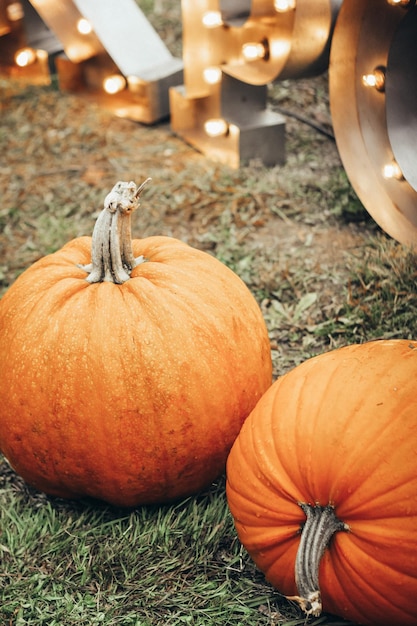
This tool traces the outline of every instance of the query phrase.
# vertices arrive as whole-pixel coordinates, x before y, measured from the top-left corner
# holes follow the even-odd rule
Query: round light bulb
[[[29,48],[24,48],[17,51],[14,58],[16,64],[20,67],[25,67],[32,64],[36,61],[37,56],[35,50]]]
[[[85,35],[90,34],[92,31],[92,27],[90,23],[87,19],[83,18],[80,18],[77,22],[77,26],[76,24],[77,29],[80,34]]]
[[[377,66],[372,73],[366,74],[362,76],[362,80],[363,84],[367,87],[374,88],[379,91],[383,92],[385,89],[385,68],[381,66]]]
[[[364,85],[368,87],[375,87],[376,85],[376,78],[374,74],[372,73],[364,75],[363,74],[362,80]]]
[[[222,16],[220,11],[206,11],[202,17],[202,21],[203,25],[207,28],[215,28],[223,25],[223,21]]]
[[[274,0],[274,7],[277,12],[286,12],[295,9],[296,4],[295,0]]]
[[[389,180],[390,179],[403,180],[403,175],[402,171],[400,167],[396,161],[391,161],[393,162],[388,163],[383,166],[382,173],[384,178]]]
[[[396,6],[407,7],[411,5],[411,0],[387,0],[387,3],[392,6]]]
[[[225,119],[219,118],[213,118],[207,120],[204,124],[204,129],[207,135],[211,137],[218,137],[226,135],[228,131],[228,125]]]
[[[22,4],[19,2],[12,2],[6,7],[6,11],[7,17],[10,21],[17,21],[24,18],[24,10]]]
[[[204,69],[203,73],[203,77],[206,83],[210,85],[214,85],[219,83],[221,80],[222,76],[222,72],[220,68],[212,66],[213,67],[208,67]]]
[[[258,43],[254,42],[250,42],[242,45],[242,55],[246,61],[252,61],[259,60],[265,58],[266,53],[266,49],[264,44],[260,42]]]
[[[105,92],[112,95],[121,92],[126,86],[126,79],[122,75],[118,74],[107,76],[103,82],[103,88]]]

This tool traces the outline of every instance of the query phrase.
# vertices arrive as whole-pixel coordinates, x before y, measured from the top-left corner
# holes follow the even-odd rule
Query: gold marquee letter
[[[259,158],[267,165],[283,162],[284,158],[284,140],[285,118],[267,108],[267,84],[279,78],[295,78],[319,73],[327,67],[331,33],[341,0],[251,0],[182,0],[184,85],[170,89],[171,122],[173,130],[207,154],[238,168],[240,162],[252,158]]]

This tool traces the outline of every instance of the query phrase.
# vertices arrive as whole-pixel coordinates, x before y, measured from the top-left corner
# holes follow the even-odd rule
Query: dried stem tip
[[[97,219],[92,236],[92,250],[91,254],[92,262],[88,265],[78,265],[88,273],[86,280],[91,283],[107,281],[117,284],[121,284],[129,280],[132,269],[144,261],[143,257],[134,258],[132,249],[131,230],[131,213],[138,208],[140,195],[144,187],[151,179],[147,178],[138,188],[134,182],[117,182],[104,201],[104,207]]]

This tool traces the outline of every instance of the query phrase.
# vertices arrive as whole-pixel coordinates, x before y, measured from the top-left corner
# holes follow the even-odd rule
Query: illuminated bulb
[[[392,161],[392,162],[385,164],[382,171],[383,177],[386,179],[390,179],[403,180],[403,175],[402,171],[400,167],[396,161]]]
[[[20,67],[25,67],[32,64],[36,61],[37,56],[35,51],[31,48],[24,48],[17,51],[14,58],[16,64]]]
[[[362,80],[364,85],[368,87],[375,87],[376,85],[376,78],[374,74],[372,72],[371,74],[363,75]]]
[[[212,85],[218,84],[221,80],[222,76],[222,72],[220,68],[218,67],[208,67],[204,69],[203,73],[203,77],[206,83]]]
[[[126,79],[122,75],[118,74],[113,75],[109,76],[103,81],[103,87],[107,94],[115,94],[121,92],[126,86]]]
[[[207,28],[215,28],[223,25],[223,21],[221,13],[218,11],[206,11],[202,17],[202,21],[203,25]]]
[[[207,120],[204,124],[204,128],[207,135],[211,137],[218,137],[226,135],[228,131],[228,124],[224,119],[220,118],[214,118]]]
[[[79,33],[83,35],[86,35],[91,33],[92,31],[92,27],[90,23],[87,19],[81,17],[78,21],[76,26]]]
[[[24,10],[22,4],[19,2],[14,2],[10,4],[9,4],[6,9],[7,16],[10,21],[17,21],[24,18]]]
[[[384,91],[385,87],[385,68],[380,66],[375,68],[373,72],[362,76],[362,81],[365,86],[368,87],[374,88],[379,91]]]
[[[264,59],[267,51],[265,45],[261,43],[250,42],[243,45],[242,48],[242,55],[246,61],[253,61],[257,60]]]
[[[410,5],[411,4],[411,0],[387,0],[387,3],[390,5],[395,6],[399,6],[406,7]]]
[[[286,12],[295,9],[296,4],[296,0],[274,0],[274,7],[277,12]]]

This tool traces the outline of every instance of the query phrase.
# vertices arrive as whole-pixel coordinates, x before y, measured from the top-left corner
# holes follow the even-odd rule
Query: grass
[[[416,257],[414,252],[405,248],[377,231],[367,242],[347,258],[348,272],[345,283],[340,285],[342,290],[339,298],[327,302],[323,296],[329,277],[304,272],[296,264],[287,270],[279,290],[270,291],[266,300],[265,315],[272,329],[277,329],[277,342],[282,341],[286,330],[293,342],[298,340],[311,347],[308,352],[299,349],[301,360],[320,351],[320,340],[324,340],[321,351],[352,343],[359,343],[380,338],[415,338],[415,324],[417,317],[417,296],[415,287],[417,278]]]
[[[134,236],[159,234],[173,235],[216,256],[242,277],[260,304],[269,330],[275,377],[313,355],[346,344],[382,337],[415,338],[417,311],[415,254],[383,234],[361,206],[343,170],[333,141],[297,119],[287,119],[287,163],[267,170],[255,161],[235,171],[208,161],[170,133],[167,124],[148,128],[117,119],[78,98],[60,93],[53,87],[33,88],[2,81],[2,120],[0,130],[0,188],[3,196],[0,211],[0,289],[2,294],[27,265],[77,236],[91,233],[94,217],[115,180],[140,180],[149,175],[154,179],[143,198],[141,213],[134,218]],[[307,622],[298,609],[270,587],[238,542],[225,500],[224,477],[204,493],[174,505],[120,510],[93,501],[65,502],[29,490],[0,456],[0,626],[92,626],[149,626],[189,624],[195,626],[301,626]],[[270,89],[271,105],[322,120],[329,114],[325,76],[310,80],[274,84]],[[154,16],[158,30],[166,29],[172,52],[179,55],[180,41],[171,27],[175,21],[169,11]],[[327,615],[309,621],[310,626],[342,624],[339,619]],[[176,15],[180,9],[165,1]],[[151,11],[151,1],[142,4]]]
[[[348,300],[346,308],[346,312],[356,317],[358,324],[354,339],[362,341],[381,337],[388,338],[415,338],[415,324],[417,317],[417,307],[416,284],[417,278],[416,257],[414,252],[397,245],[394,241],[388,240],[384,237],[370,242],[363,258],[354,266],[348,292]]]
[[[1,471],[0,508],[2,568],[0,578],[3,591],[0,618],[0,624],[64,626],[76,624],[88,626],[97,624],[142,626],[187,624],[197,626],[283,624],[287,626],[300,626],[306,622],[297,609],[266,584],[237,540],[225,500],[223,479],[201,495],[170,506],[138,508],[132,511],[118,510],[96,502],[63,502],[33,492],[16,479],[3,460]],[[321,617],[310,624],[340,624],[344,622]]]

